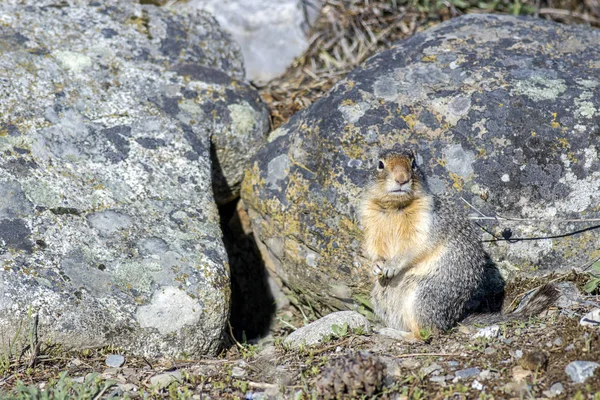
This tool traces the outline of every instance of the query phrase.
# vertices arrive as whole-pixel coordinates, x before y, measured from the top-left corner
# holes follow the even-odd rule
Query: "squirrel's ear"
[[[416,160],[417,156],[417,155],[416,151],[412,148],[411,147],[410,151],[412,158]]]

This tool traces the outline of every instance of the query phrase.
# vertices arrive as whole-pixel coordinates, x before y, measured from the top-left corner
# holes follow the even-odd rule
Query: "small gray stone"
[[[409,333],[409,332],[399,330],[387,327],[381,327],[383,328],[378,328],[376,331],[377,334],[396,340],[405,340],[405,339]]]
[[[284,343],[292,348],[297,348],[303,344],[308,345],[314,345],[319,343],[326,337],[333,334],[332,328],[334,324],[340,327],[347,323],[350,334],[350,329],[361,329],[366,332],[371,331],[371,324],[364,316],[354,311],[342,311],[329,314],[305,326],[300,328],[293,332],[285,339]]]
[[[569,345],[565,347],[565,351],[570,351],[575,350],[576,346],[572,343],[570,344]]]
[[[549,398],[553,398],[560,395],[564,392],[564,388],[562,384],[558,382],[554,384],[547,390],[543,391],[544,395]]]
[[[561,346],[563,343],[562,338],[558,337],[560,338],[556,338],[553,342],[554,345],[557,346]]]
[[[447,377],[443,376],[436,375],[429,378],[429,379],[431,382],[440,383],[444,383]]]
[[[232,368],[232,372],[231,373],[233,377],[239,378],[245,375],[246,373],[246,371],[242,368],[238,366],[236,366]]]
[[[442,367],[438,364],[434,363],[426,367],[421,368],[420,373],[424,376],[430,375],[431,374],[438,375],[442,371]]]
[[[520,359],[523,355],[523,351],[518,349],[514,351],[514,356],[516,360]]]
[[[568,310],[570,308],[575,307],[580,305],[584,299],[584,298],[578,288],[571,282],[565,281],[567,282],[560,282],[556,284],[558,289],[559,289],[560,295],[556,302],[556,306],[560,309]]]
[[[108,368],[102,372],[101,376],[106,379],[110,379],[115,377],[119,372],[119,368]]]
[[[474,380],[471,386],[474,389],[479,391],[483,390],[484,386],[484,385],[477,380]]]
[[[446,364],[450,367],[454,368],[458,366],[459,364],[459,362],[455,361],[448,361]]]
[[[479,375],[479,379],[484,381],[490,379],[496,378],[498,375],[498,373],[497,372],[493,372],[490,370],[483,370]]]
[[[492,325],[479,329],[472,337],[472,339],[482,338],[481,337],[490,339],[492,338],[496,338],[498,337],[500,333],[500,329],[499,325]]]
[[[120,390],[124,392],[134,392],[138,390],[138,386],[134,384],[130,383],[119,383],[117,385]]]
[[[600,327],[600,308],[593,310],[582,317],[579,324],[583,326]]]
[[[79,358],[75,358],[69,362],[68,367],[70,368],[74,367],[77,367],[83,364],[83,363]]]
[[[150,378],[150,382],[152,386],[162,389],[168,386],[172,382],[181,380],[182,378],[181,372],[178,370],[172,371],[156,375]]]
[[[105,364],[110,367],[114,368],[118,368],[122,366],[125,362],[125,358],[121,355],[110,354],[106,359]]]
[[[599,363],[587,361],[573,361],[567,365],[565,371],[567,375],[571,378],[573,382],[578,383],[582,383],[588,378],[593,376],[596,368],[600,367]]]
[[[470,368],[469,368],[461,370],[455,372],[456,379],[464,379],[472,377],[477,376],[481,373],[481,369],[474,367]]]

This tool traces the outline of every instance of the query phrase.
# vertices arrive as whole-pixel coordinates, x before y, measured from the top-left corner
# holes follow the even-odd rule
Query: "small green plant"
[[[346,322],[341,325],[333,324],[331,327],[332,333],[335,337],[340,338],[342,338],[348,335],[349,330],[349,326],[347,322]]]
[[[240,347],[240,351],[243,359],[249,359],[255,356],[259,350],[260,350],[258,345],[254,345],[246,343],[245,343]]]
[[[590,279],[584,287],[585,291],[590,294],[597,293],[600,286],[600,259],[592,265],[592,271],[589,271]]]
[[[578,391],[573,398],[573,400],[585,400],[586,398],[586,396],[580,391]]]
[[[84,400],[101,398],[106,391],[115,384],[115,381],[107,380],[102,380],[97,373],[89,374],[81,383],[73,382],[67,375],[67,371],[60,373],[58,380],[50,380],[45,388],[41,389],[33,385],[25,385],[23,382],[19,381],[11,393],[5,394],[0,393],[1,398],[7,400],[27,400],[31,399],[42,400],[56,400],[79,399]]]
[[[419,330],[419,336],[423,341],[427,341],[431,339],[432,333],[431,329],[427,328],[423,328]]]
[[[362,326],[357,326],[357,327],[352,329],[352,332],[356,334],[357,335],[366,335],[367,333],[364,326],[360,325]]]

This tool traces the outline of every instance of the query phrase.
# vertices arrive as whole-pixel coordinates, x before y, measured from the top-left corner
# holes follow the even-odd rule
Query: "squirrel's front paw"
[[[399,271],[395,268],[388,262],[384,261],[375,261],[373,267],[373,274],[380,278],[390,279],[397,275]]]
[[[383,265],[386,264],[382,261],[376,261],[374,262],[373,263],[373,267],[372,271],[374,276],[378,277],[382,276],[383,272]]]

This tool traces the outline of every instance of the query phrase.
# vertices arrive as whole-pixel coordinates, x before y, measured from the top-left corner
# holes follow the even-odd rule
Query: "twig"
[[[97,400],[101,398],[107,390],[116,385],[111,385],[103,388],[93,399],[93,400]]]
[[[198,359],[195,360],[193,359],[188,359],[184,360],[174,360],[178,363],[185,364],[197,364],[195,363],[202,364],[224,364],[231,363],[235,362],[235,361],[223,359],[223,360]]]
[[[394,358],[404,358],[413,357],[430,356],[434,356],[447,357],[445,356],[452,357],[463,357],[463,356],[459,354],[447,353],[412,353],[410,354],[405,354],[394,356]]]
[[[232,328],[230,321],[228,321],[228,324],[230,335],[232,339],[238,347],[238,348],[243,350],[244,348],[244,346],[240,343],[238,342],[233,333]]]
[[[487,218],[491,218],[486,216],[486,215],[476,208],[464,198],[461,195],[461,200],[467,204],[467,205],[478,213],[483,217]]]
[[[155,370],[153,366],[150,362],[146,357],[142,357],[142,358],[147,365],[149,366],[152,371],[156,371]]]
[[[295,326],[279,317],[280,318],[278,318],[281,323],[295,330],[298,329]]]
[[[567,17],[574,17],[585,21],[591,23],[600,24],[600,20],[589,16],[589,15],[579,13],[561,9],[547,8],[542,8],[538,11],[540,15],[555,15]]]
[[[248,386],[258,389],[267,389],[276,388],[277,386],[276,384],[272,384],[268,383],[260,382],[247,381],[245,382],[249,385]]]
[[[313,351],[313,355],[321,354],[322,353],[326,351],[330,350],[339,346],[347,344],[352,338],[347,338],[341,342],[331,345],[325,347],[317,350],[315,351]]]

